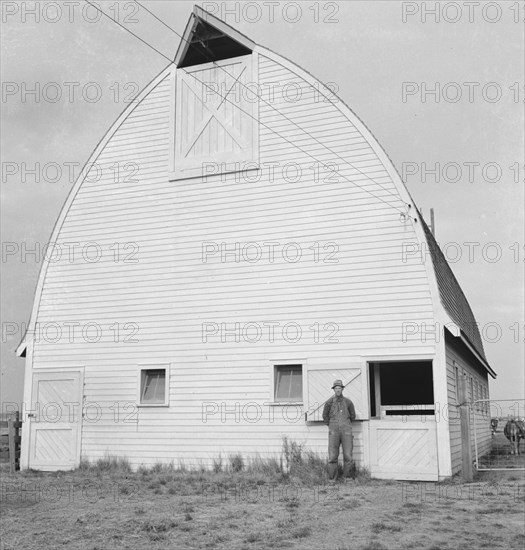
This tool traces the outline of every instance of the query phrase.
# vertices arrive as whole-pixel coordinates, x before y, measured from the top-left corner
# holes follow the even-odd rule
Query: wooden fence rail
[[[0,422],[0,458],[2,462],[9,461],[10,467],[10,472],[13,473],[20,469],[20,449],[21,439],[20,430],[22,423],[19,416],[19,412],[18,411],[9,415],[7,422]]]

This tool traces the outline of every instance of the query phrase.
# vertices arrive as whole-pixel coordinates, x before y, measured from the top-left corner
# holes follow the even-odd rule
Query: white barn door
[[[79,465],[80,461],[83,372],[78,370],[57,371],[45,371],[33,373],[32,385],[31,412],[28,416],[30,446],[28,468],[50,471],[73,469]]]
[[[384,479],[438,481],[437,445],[436,424],[434,418],[423,421],[411,419],[407,416],[405,420],[393,420],[389,419],[371,420],[369,424],[370,466],[370,472],[373,477]]]

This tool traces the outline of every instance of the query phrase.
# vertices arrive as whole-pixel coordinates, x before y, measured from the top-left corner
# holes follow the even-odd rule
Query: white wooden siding
[[[85,366],[84,401],[100,405],[101,418],[83,424],[82,457],[94,459],[107,453],[128,456],[133,464],[183,460],[187,464],[210,463],[215,456],[236,452],[249,456],[279,453],[283,434],[306,444],[315,451],[326,452],[327,432],[325,425],[286,422],[282,406],[273,407],[274,421],[268,421],[269,360],[276,357],[293,360],[299,357],[342,365],[351,357],[400,353],[434,354],[433,342],[402,341],[402,322],[433,323],[433,307],[425,266],[415,259],[402,262],[402,243],[418,241],[411,223],[401,224],[399,209],[405,210],[396,187],[372,146],[336,104],[316,100],[308,82],[275,60],[259,55],[259,81],[263,89],[271,82],[300,84],[306,91],[298,102],[260,103],[260,163],[297,163],[303,170],[299,182],[286,181],[277,168],[272,181],[263,168],[260,182],[239,181],[239,174],[169,181],[172,136],[170,121],[173,104],[171,77],[166,77],[135,109],[109,140],[96,162],[105,169],[99,181],[84,181],[63,223],[57,243],[97,241],[104,254],[99,262],[61,261],[49,264],[36,321],[41,325],[56,322],[98,323],[103,331],[99,342],[93,344],[78,336],[70,343],[65,336],[59,343],[34,342],[34,369],[81,364]],[[201,341],[202,323],[271,322],[300,324],[304,332],[301,341],[292,344],[279,337],[272,342]],[[306,256],[297,263],[287,263],[281,256],[273,262],[223,262],[216,256],[202,263],[202,242],[220,243],[297,242]],[[135,403],[138,363],[170,363],[170,407],[142,408],[126,422],[115,415],[115,401]],[[229,409],[255,401],[261,408],[264,417],[256,423],[215,415],[202,422],[202,402],[214,402]],[[115,262],[109,247],[117,242],[138,244],[138,263]],[[310,248],[316,242],[338,244],[338,263],[314,262]],[[314,181],[311,155],[320,162],[338,165],[339,182]],[[315,342],[310,325],[338,324],[337,343]],[[139,169],[132,182],[115,181],[111,165],[137,162]],[[116,341],[110,326],[137,323],[136,343]],[[355,455],[359,464],[366,462],[362,422],[355,423]],[[304,151],[292,147],[283,137],[298,144]]]
[[[447,344],[446,349],[447,380],[448,396],[448,412],[452,467],[453,475],[462,469],[462,447],[461,426],[459,410],[456,406],[458,402],[455,367],[459,368],[459,375],[465,372],[474,379],[488,392],[488,375],[483,376],[469,364],[468,359],[456,349]],[[491,443],[490,414],[480,411],[476,411],[470,418],[471,426],[471,446],[473,461],[475,457],[474,430],[474,417],[476,422],[478,453],[480,457],[491,449]],[[469,383],[467,383],[467,395],[469,395]]]

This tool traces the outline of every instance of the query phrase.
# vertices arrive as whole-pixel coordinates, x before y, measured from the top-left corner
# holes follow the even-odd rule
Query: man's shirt
[[[344,424],[350,423],[352,421],[356,419],[355,409],[351,400],[343,396],[339,397],[333,396],[324,404],[323,415],[323,422],[328,425],[333,422]]]

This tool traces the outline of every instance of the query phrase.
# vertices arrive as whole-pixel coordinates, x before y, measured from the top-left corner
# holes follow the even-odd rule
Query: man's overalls
[[[339,451],[341,443],[343,448],[343,455],[344,461],[343,476],[347,477],[350,471],[352,461],[353,441],[351,421],[355,419],[355,412],[353,404],[350,400],[342,396],[338,398],[334,396],[331,401],[326,403],[323,418],[325,422],[329,424],[329,446],[328,450],[329,454],[328,473],[329,480],[337,477]]]

